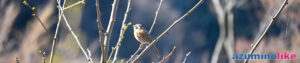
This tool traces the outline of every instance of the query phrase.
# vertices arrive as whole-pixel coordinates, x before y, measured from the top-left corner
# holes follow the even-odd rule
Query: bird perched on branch
[[[133,24],[134,31],[134,35],[135,39],[138,39],[136,40],[140,42],[140,47],[141,47],[146,44],[150,44],[153,40],[150,34],[143,28],[141,24],[135,24],[134,26]],[[151,48],[155,48],[154,49],[159,58],[162,56],[160,54],[159,51],[155,45]]]

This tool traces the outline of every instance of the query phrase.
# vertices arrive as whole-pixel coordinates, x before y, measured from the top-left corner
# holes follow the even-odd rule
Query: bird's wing
[[[142,33],[146,35],[142,35],[145,36],[145,40],[150,43],[151,41],[152,43],[152,38],[150,34],[146,31],[144,29],[145,32]]]
[[[137,35],[142,42],[145,42],[150,43],[152,41],[152,37],[151,36],[147,31],[143,30],[141,30],[137,31],[138,34]]]

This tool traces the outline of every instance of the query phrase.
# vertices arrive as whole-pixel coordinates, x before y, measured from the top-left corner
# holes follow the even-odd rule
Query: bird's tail
[[[161,55],[159,51],[155,45],[153,46],[152,45],[152,49],[153,47],[158,57],[159,59],[161,56]]]

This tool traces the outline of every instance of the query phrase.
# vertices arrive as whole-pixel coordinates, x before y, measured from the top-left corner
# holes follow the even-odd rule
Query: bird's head
[[[141,24],[137,24],[133,25],[134,30],[136,30],[143,29]]]

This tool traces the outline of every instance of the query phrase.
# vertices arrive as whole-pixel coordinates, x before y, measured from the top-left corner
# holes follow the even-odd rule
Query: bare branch
[[[102,57],[101,62],[104,62],[105,63],[106,59],[105,58],[108,52],[109,48],[110,37],[113,29],[114,24],[116,20],[115,19],[117,11],[119,0],[114,0],[113,4],[112,5],[112,9],[109,22],[107,29],[104,35],[105,35],[104,42],[104,54],[102,54],[101,59]]]
[[[37,19],[38,19],[38,20],[43,27],[46,31],[47,32],[51,34],[47,29],[45,25],[43,24],[40,18],[36,15],[33,16]]]
[[[166,61],[166,59],[167,59],[172,55],[176,48],[176,46],[174,46],[171,52],[158,63],[162,63]]]
[[[112,47],[112,51],[109,55],[108,59],[108,63],[110,63],[111,60],[110,60],[115,50],[115,47]]]
[[[284,8],[288,3],[288,0],[285,0],[282,4],[280,8],[276,14],[272,17],[271,21],[268,25],[264,31],[261,31],[262,34],[254,41],[255,43],[253,47],[251,49],[249,53],[250,54],[252,54],[257,47],[261,42],[261,41],[265,36],[265,35],[270,28],[274,22],[274,21],[278,16]],[[247,58],[244,62],[244,63],[248,63],[248,59]]]
[[[61,20],[61,17],[63,13],[63,12],[64,11],[59,9],[59,18],[58,16],[59,19],[57,24],[56,29],[54,36],[51,50],[49,63],[52,63],[53,60],[54,50],[55,52],[54,48],[55,50],[55,45],[57,40],[57,36],[60,24]],[[58,5],[61,6],[60,4],[61,0],[57,0]],[[65,1],[64,2],[62,8],[64,7]]]
[[[51,34],[47,29],[45,25],[43,24],[41,19],[37,16],[36,12],[35,8],[36,9],[35,7],[31,7],[27,2],[26,0],[23,0],[23,4],[30,8],[33,13],[32,16],[34,16],[40,23],[46,31],[47,33]],[[55,45],[57,36],[58,29],[60,24],[61,16],[59,16],[59,20],[57,24],[57,26],[55,34],[53,40],[51,51],[50,55],[50,59],[49,62],[52,63],[54,52]],[[64,12],[59,10],[59,14],[60,13],[59,15],[60,15],[63,13]],[[45,62],[44,55],[43,57],[43,63]],[[59,2],[61,1],[59,0],[56,1]],[[57,4],[61,5],[59,3]]]
[[[61,16],[63,17],[66,24],[66,25],[73,36],[75,38],[76,42],[80,48],[81,50],[84,54],[88,61],[89,59],[89,58],[86,51],[85,51],[78,38],[73,31],[70,26],[64,14]]]
[[[154,43],[158,43],[156,42],[163,37],[165,35],[173,28],[175,28],[173,27],[184,19],[192,13],[190,12],[193,12],[196,8],[200,6],[201,3],[202,5],[203,1],[204,0],[200,0],[196,5],[185,14],[177,20],[175,21],[174,22],[170,27],[169,27],[161,34],[154,40],[152,41],[150,45],[145,48],[140,54],[141,55],[138,55],[136,59],[133,60],[134,63],[136,63],[138,59],[146,53],[146,51],[147,51],[151,48],[149,47],[154,47],[152,46],[156,44]]]
[[[98,33],[99,31],[99,39],[101,50],[101,55],[104,56],[104,51],[105,53],[104,49],[103,36],[103,30],[104,30],[102,25],[101,22],[101,15],[100,11],[99,0],[96,0],[96,4],[97,16],[97,17],[98,31],[99,29]],[[102,57],[101,60],[104,60],[106,58]],[[102,63],[104,63],[103,61]]]
[[[189,51],[186,55],[182,63],[186,63],[187,56],[188,57],[191,53],[191,51]]]
[[[76,42],[80,48],[81,50],[84,54],[87,59],[87,60],[91,60],[88,58],[90,58],[87,53],[84,49],[80,42],[78,38],[73,31],[68,22],[64,14],[62,14],[62,16],[65,22],[67,27],[68,27],[68,29],[71,33],[74,38],[75,38]],[[60,6],[58,6],[59,10],[63,10],[62,6],[58,5]]]
[[[149,31],[149,33],[150,35],[152,31],[155,24],[156,24],[158,13],[161,7],[164,0],[160,0],[159,6],[156,12],[154,20],[151,27]]]
[[[68,6],[62,9],[64,10],[68,9],[80,4],[85,4],[85,0],[80,0],[82,1],[79,1]]]
[[[141,49],[142,51],[142,46],[139,46],[138,50],[136,50],[136,52],[132,55],[131,56],[127,62],[125,63],[128,63],[132,61],[134,59],[135,59],[136,56]]]
[[[43,27],[47,33],[51,34],[47,29],[45,25],[44,25],[42,20],[37,16],[36,12],[35,8],[36,10],[36,8],[29,5],[26,0],[23,0],[23,4],[27,6],[29,8],[30,8],[33,13],[32,16],[34,16],[39,22]]]
[[[92,55],[89,49],[87,49],[89,59],[88,57],[88,61],[90,62],[87,63],[93,63],[93,58],[92,60],[91,55]]]
[[[229,58],[232,58],[229,56],[232,56],[234,52],[233,48],[234,36],[234,25],[233,27],[234,19],[234,13],[233,15],[232,11],[234,8],[236,4],[236,1],[234,0],[228,0],[224,1],[226,2],[225,6],[221,4],[220,0],[212,0],[212,2],[214,6],[216,14],[217,14],[218,20],[220,31],[219,37],[216,44],[214,51],[212,56],[211,63],[217,63],[219,58],[220,53],[223,46],[223,44],[226,51],[228,59]],[[229,61],[230,63],[234,63],[236,62],[232,59],[229,59]],[[227,23],[228,25],[225,24]]]
[[[42,63],[46,63],[45,58],[45,56],[46,52],[40,51],[40,52],[42,56],[42,61],[41,59]]]
[[[120,32],[119,38],[117,43],[115,47],[116,48],[113,61],[111,62],[114,63],[115,63],[116,59],[117,61],[117,56],[119,52],[119,48],[121,45],[121,43],[124,38],[124,36],[123,36],[129,25],[130,27],[131,23],[131,22],[128,24],[126,24],[127,17],[129,12],[131,9],[131,0],[128,0],[127,8],[125,13],[124,16],[121,29]]]
[[[212,56],[211,63],[217,63],[217,61],[219,57],[219,55],[221,51],[223,44],[225,40],[226,31],[224,30],[226,30],[225,26],[226,28],[225,23],[225,15],[223,10],[221,6],[220,0],[212,0],[212,2],[214,6],[216,11],[215,11],[218,16],[218,20],[220,31],[219,37],[216,44],[214,51]]]

